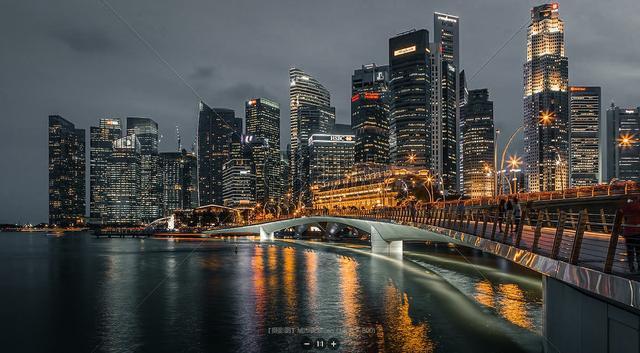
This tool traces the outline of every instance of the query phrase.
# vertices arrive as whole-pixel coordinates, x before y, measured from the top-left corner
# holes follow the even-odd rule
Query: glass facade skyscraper
[[[211,108],[201,101],[199,107],[198,136],[198,180],[199,206],[212,205],[223,205],[223,165],[237,154],[241,154],[240,140],[242,133],[242,119],[236,118],[234,110],[221,108]]]
[[[308,186],[309,166],[308,139],[315,133],[330,133],[335,123],[335,108],[330,105],[330,92],[314,78],[298,68],[290,68],[289,73],[290,87],[289,91],[291,120],[291,138],[290,183],[292,190],[295,204],[305,204],[310,202],[309,185]]]
[[[135,135],[140,143],[141,168],[140,173],[140,190],[139,209],[140,215],[143,221],[148,222],[155,220],[161,217],[161,195],[162,191],[161,176],[158,169],[159,165],[158,145],[159,139],[158,124],[153,120],[149,118],[133,117],[127,117],[127,135]]]
[[[403,166],[413,166],[426,169],[430,167],[431,155],[431,65],[429,43],[429,31],[422,29],[399,34],[389,40],[389,64],[390,77],[389,81],[390,101],[390,135],[389,139],[391,164]]]
[[[640,108],[620,108],[612,105],[608,111],[603,134],[602,142],[603,172],[603,182],[609,182],[614,179],[623,180],[629,180],[640,182]]]
[[[48,119],[48,205],[49,224],[61,227],[82,225],[85,221],[86,191],[85,183],[86,179],[85,164],[85,129],[76,129],[74,124],[58,115],[50,115]]]
[[[108,165],[113,149],[113,141],[122,137],[122,124],[120,118],[107,118],[99,120],[99,126],[90,128],[90,222],[94,224],[103,224],[106,220],[106,193],[109,186],[106,178]]]
[[[376,66],[376,64],[367,64],[356,70],[352,76],[351,103],[351,126],[355,139],[354,151],[356,164],[385,165],[389,164],[389,96],[388,92],[389,76],[389,66]]]
[[[354,161],[355,135],[321,134],[313,134],[308,141],[308,145],[310,156],[310,167],[309,182],[311,186],[343,178],[352,168]]]
[[[106,178],[108,186],[106,193],[106,224],[117,225],[136,225],[140,223],[141,219],[141,204],[142,186],[141,181],[142,169],[141,146],[140,142],[135,134],[130,134],[112,142],[112,152],[106,170]]]
[[[600,129],[601,101],[601,92],[600,87],[570,86],[570,94],[569,100],[570,108],[570,186],[575,187],[595,185],[599,182],[600,174],[600,153],[599,149]]]
[[[197,159],[194,153],[183,150],[180,152],[166,152],[160,153],[160,158],[162,189],[162,210],[163,216],[169,216],[173,211],[183,209],[192,209],[197,207]]]
[[[568,60],[565,55],[564,38],[564,24],[558,13],[558,3],[535,6],[531,11],[531,22],[528,27],[526,61],[524,65],[524,134],[525,170],[527,190],[531,192],[561,190],[568,187],[569,129],[568,82]]]
[[[489,94],[487,89],[469,90],[468,101],[461,109],[463,132],[463,156],[464,186],[465,194],[473,198],[486,197],[492,196],[494,192],[494,176],[490,173],[494,168],[495,135],[493,111],[493,102],[489,100]]]
[[[235,208],[253,208],[256,204],[255,194],[256,180],[256,176],[253,171],[250,159],[240,158],[235,158],[224,163],[222,171],[223,179],[223,202],[224,206]]]

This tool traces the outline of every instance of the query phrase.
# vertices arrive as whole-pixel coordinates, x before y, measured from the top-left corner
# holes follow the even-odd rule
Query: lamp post
[[[506,154],[507,151],[515,136],[519,131],[523,130],[524,126],[520,126],[513,132],[504,148],[502,152],[500,167],[500,171],[504,170],[504,165]],[[500,179],[500,185],[499,194],[503,193],[502,192],[502,179]],[[497,175],[497,170],[496,173]]]
[[[509,184],[511,193],[518,193],[517,186],[517,180],[514,171],[518,170],[519,167],[522,163],[522,159],[516,155],[511,155],[508,162],[510,169],[511,175],[514,182],[513,189],[511,187],[511,183]]]
[[[497,172],[497,156],[499,143],[498,141],[498,137],[500,133],[500,129],[495,129],[494,136],[494,156],[493,169],[494,173],[493,180],[493,196],[494,198],[497,196],[498,178],[496,170]]]

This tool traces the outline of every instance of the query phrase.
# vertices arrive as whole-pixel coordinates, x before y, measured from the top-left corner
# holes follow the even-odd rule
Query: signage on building
[[[394,51],[394,56],[397,56],[413,52],[417,51],[416,50],[416,45],[408,47],[399,49]]]

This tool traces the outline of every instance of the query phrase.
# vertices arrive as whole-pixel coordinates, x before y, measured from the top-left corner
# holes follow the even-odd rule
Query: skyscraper
[[[330,106],[330,92],[314,78],[298,68],[290,68],[289,73],[290,91],[289,89],[291,120],[291,140],[290,183],[293,192],[295,203],[306,203],[310,202],[308,179],[309,171],[309,156],[307,142],[311,135],[317,133],[330,133],[335,123],[335,108]]]
[[[163,216],[168,216],[174,211],[180,209],[192,209],[197,207],[197,159],[194,153],[183,150],[180,152],[166,152],[160,153],[160,161],[162,181],[162,210]]]
[[[414,30],[397,35],[389,40],[389,48],[390,78],[389,82],[390,100],[390,135],[389,139],[391,163],[397,165],[412,166],[424,168],[429,168],[431,157],[431,124],[431,72],[429,42],[429,34],[426,29]]]
[[[528,191],[535,192],[540,191],[561,190],[567,187],[568,183],[569,131],[568,82],[568,60],[565,55],[564,40],[564,24],[558,13],[558,3],[535,6],[531,11],[531,22],[528,27],[527,42],[527,60],[524,66],[524,130],[525,172]]]
[[[142,169],[141,144],[135,134],[130,134],[112,142],[112,151],[106,169],[106,178],[108,186],[106,193],[106,219],[105,223],[115,225],[115,224],[132,225],[139,224],[141,220],[142,190],[142,185],[141,181]]]
[[[430,146],[432,151],[430,164],[433,172],[443,178],[446,190],[453,191],[458,190],[458,131],[460,118],[460,91],[459,87],[460,77],[459,72],[460,68],[459,41],[459,17],[440,13],[434,13],[434,41],[431,46],[432,60],[432,106],[431,137]]]
[[[85,129],[76,129],[74,124],[58,115],[50,115],[48,123],[48,166],[49,224],[57,226],[72,226],[84,224],[86,202],[85,187],[86,174],[85,169]]]
[[[120,118],[106,118],[99,120],[99,126],[95,127],[90,127],[90,222],[96,224],[102,224],[106,219],[106,194],[108,187],[106,175],[109,161],[113,148],[113,141],[122,137],[122,126]]]
[[[570,86],[570,96],[569,100],[570,106],[570,187],[588,186],[597,184],[600,177],[600,153],[599,148],[600,126],[601,102],[601,91],[599,87]]]
[[[640,181],[640,108],[620,108],[612,105],[608,111],[604,128],[602,141],[603,173],[603,182],[609,182],[614,179]]]
[[[223,165],[232,158],[232,154],[240,154],[240,142],[242,131],[242,119],[236,118],[234,110],[221,108],[211,108],[201,101],[199,107],[198,138],[198,180],[199,202],[200,206],[213,204],[218,205],[223,205]]]
[[[253,208],[256,204],[255,194],[256,178],[250,160],[242,158],[235,158],[224,163],[222,172],[223,176],[223,204],[228,207],[239,208]]]
[[[489,94],[487,89],[469,90],[468,100],[461,110],[464,142],[463,149],[463,156],[464,186],[465,194],[473,198],[493,196],[494,188],[494,177],[490,173],[494,166],[495,136],[493,113],[493,102],[489,100]]]
[[[265,203],[271,200],[280,200],[283,194],[285,185],[281,177],[279,168],[280,156],[280,108],[279,104],[266,98],[255,98],[248,100],[245,104],[246,132],[247,137],[256,143],[249,143],[251,158],[254,168],[254,172],[256,176],[256,197],[257,201]]]
[[[388,90],[389,76],[389,66],[376,66],[376,64],[369,64],[355,70],[352,76],[351,119],[351,127],[355,136],[355,163],[362,163],[376,165],[387,165],[389,161],[389,106],[388,102],[389,98]]]
[[[152,221],[161,217],[161,195],[162,191],[161,176],[158,169],[159,165],[158,146],[159,141],[158,124],[153,120],[149,118],[133,117],[127,117],[127,135],[135,135],[140,144],[140,156],[141,160],[140,181],[140,197],[138,205],[141,219],[146,222]]]
[[[353,166],[354,160],[355,135],[321,134],[314,134],[309,139],[308,143],[310,154],[310,185],[315,185],[338,179],[344,178]]]

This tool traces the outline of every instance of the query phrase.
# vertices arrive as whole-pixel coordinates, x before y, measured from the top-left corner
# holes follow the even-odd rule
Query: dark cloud
[[[288,69],[293,65],[318,78],[330,91],[339,122],[350,121],[350,76],[355,68],[367,63],[387,64],[388,37],[411,28],[432,28],[434,11],[459,15],[461,22],[461,62],[468,75],[473,75],[529,17],[529,9],[540,1],[478,0],[400,0],[394,1],[372,0],[275,0],[269,1],[247,0],[222,1],[200,0],[109,0],[110,5],[173,67],[168,68],[107,8],[98,1],[74,0],[59,1],[9,0],[0,13],[0,93],[0,210],[0,222],[19,221],[47,221],[47,115],[57,113],[86,129],[102,117],[151,116],[158,122],[164,138],[161,145],[162,150],[175,149],[175,126],[179,125],[183,141],[193,141],[197,124],[197,103],[202,96],[209,106],[233,108],[240,117],[244,115],[244,100],[254,96],[267,96],[279,102],[282,110],[281,134],[284,146],[289,140]],[[613,99],[621,106],[639,106],[640,50],[637,38],[640,26],[629,9],[637,9],[637,0],[618,0],[614,3],[596,0],[561,0],[560,13],[566,24],[566,45],[571,83],[602,85],[604,106]],[[522,66],[525,56],[525,34],[523,30],[470,83],[470,88],[488,88],[495,105],[495,118],[504,142],[522,122]],[[195,95],[172,71],[177,71],[196,91]]]
[[[117,43],[106,33],[100,30],[90,28],[86,29],[73,28],[59,31],[54,31],[51,35],[56,39],[60,41],[74,51],[81,53],[90,53],[94,54],[105,53],[110,53],[118,48]]]

